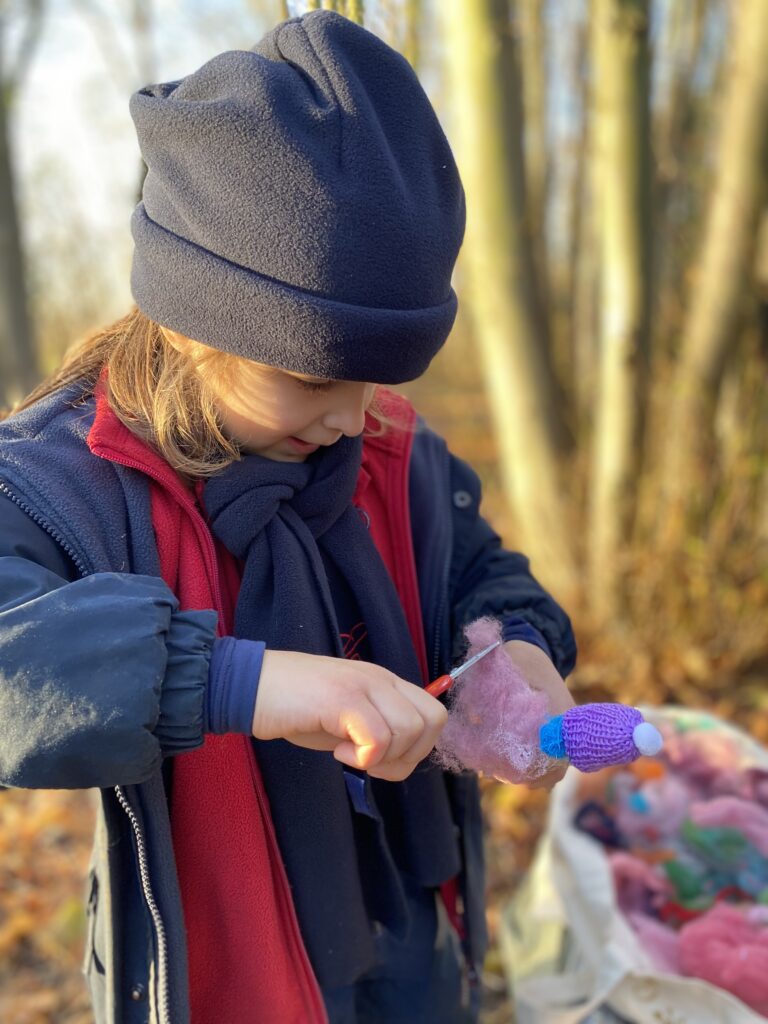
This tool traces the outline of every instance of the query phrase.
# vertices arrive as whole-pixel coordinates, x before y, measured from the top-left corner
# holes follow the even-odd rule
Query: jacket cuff
[[[522,616],[515,614],[504,614],[502,618],[502,638],[504,642],[518,640],[537,645],[552,661],[552,650],[540,631]]]
[[[527,623],[540,634],[549,649],[547,652],[558,671],[563,678],[567,677],[573,669],[576,661],[576,645],[574,636],[569,623],[567,630],[563,631],[558,629],[549,618],[539,614],[533,609],[517,610],[513,612],[502,614],[502,622],[506,621],[508,617]],[[510,639],[522,639],[522,637],[510,637]]]
[[[203,705],[209,670],[209,664],[218,616],[214,611],[190,611],[174,611],[165,640],[167,651],[166,671],[159,702],[160,708],[159,720],[154,731],[164,756],[175,755],[199,747],[203,741]]]
[[[232,733],[251,735],[257,691],[265,649],[265,643],[227,636],[218,638],[214,641],[208,676],[208,683],[203,710],[203,731],[219,734]]]

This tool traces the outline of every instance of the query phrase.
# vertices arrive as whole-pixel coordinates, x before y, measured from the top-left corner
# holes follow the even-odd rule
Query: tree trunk
[[[591,111],[593,107],[592,94],[594,88],[589,71],[589,23],[581,24],[574,50],[574,60],[571,76],[571,89],[581,97],[581,118],[569,204],[568,294],[570,330],[570,357],[577,437],[580,444],[591,436],[598,350],[597,343],[597,283],[599,266],[596,253],[598,230],[596,211],[599,192],[599,169],[595,158]]]
[[[538,280],[545,297],[549,293],[547,277],[548,266],[546,236],[546,213],[548,186],[547,117],[546,105],[547,95],[547,81],[546,70],[547,48],[544,20],[544,0],[514,0],[519,29],[522,81],[525,169],[526,175],[526,210],[529,220]]]
[[[8,116],[12,91],[10,86],[4,83],[0,87],[0,407],[8,407],[32,389],[39,380],[38,366],[26,293],[23,250],[16,201],[16,193],[10,143]],[[0,65],[0,82],[2,82],[2,69]]]
[[[711,74],[722,44],[713,45],[709,38],[712,34],[706,19],[712,18],[713,0],[681,0],[670,5],[653,56],[654,65],[660,66],[658,92],[652,115],[652,133],[654,158],[652,261],[654,279],[653,290],[658,299],[654,307],[653,340],[655,359],[669,360],[670,343],[679,338],[681,314],[681,282],[688,269],[687,234],[690,213],[681,221],[681,210],[686,209],[700,186],[702,161],[699,153],[705,109],[709,110],[714,84],[708,92],[706,103],[701,95],[702,86],[695,81],[702,76],[702,59],[705,58],[706,70]]]
[[[678,177],[680,170],[681,135],[687,110],[689,106],[693,75],[704,33],[706,11],[705,0],[678,1],[670,6],[658,52],[653,58],[666,66],[666,87],[657,105],[652,127],[659,185],[667,186]]]
[[[498,446],[504,487],[521,533],[520,542],[532,558],[536,570],[562,595],[575,584],[575,571],[557,468],[556,441],[560,427],[554,380],[546,358],[546,340],[541,312],[535,308],[536,284],[524,209],[524,168],[521,141],[522,130],[516,62],[507,3],[503,0],[475,0],[470,4],[441,4],[451,82],[457,156],[467,194],[467,236],[463,254]]]
[[[705,224],[701,260],[695,279],[676,371],[669,418],[669,437],[674,441],[667,446],[664,468],[661,532],[663,545],[670,550],[678,546],[685,532],[689,497],[703,468],[700,456],[712,430],[713,407],[726,359],[736,346],[745,285],[751,277],[759,218],[765,195],[765,155],[768,142],[768,19],[765,0],[743,0],[732,8],[734,20],[730,70],[721,112],[715,178]]]
[[[615,610],[621,578],[620,554],[629,534],[640,462],[640,447],[647,380],[649,287],[649,127],[648,104],[648,0],[595,0],[593,10],[595,20],[595,142],[601,179],[599,220],[600,278],[600,354],[593,455],[592,500],[590,522],[590,590],[592,607],[599,619]]]

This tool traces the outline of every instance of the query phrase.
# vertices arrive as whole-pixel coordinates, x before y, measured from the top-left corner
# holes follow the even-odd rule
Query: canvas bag
[[[553,792],[549,820],[527,879],[503,913],[501,929],[502,954],[516,1009],[516,1024],[596,1024],[615,1020],[632,1024],[755,1024],[766,1020],[733,995],[702,980],[663,973],[655,967],[615,902],[610,865],[601,844],[572,825],[578,802],[579,772],[571,767]],[[646,718],[658,725],[663,721],[684,723],[687,728],[719,732],[734,739],[741,757],[741,767],[755,766],[768,770],[768,752],[743,732],[709,714],[671,706],[659,709],[640,708]]]

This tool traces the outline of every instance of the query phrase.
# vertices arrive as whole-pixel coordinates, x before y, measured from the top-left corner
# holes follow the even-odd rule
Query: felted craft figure
[[[0,782],[11,787],[98,788],[100,800],[88,891],[85,969],[98,1024],[132,1020],[160,1024],[463,1024],[477,1020],[480,970],[486,946],[480,805],[474,773],[448,774],[430,758],[448,714],[424,686],[454,663],[465,624],[484,614],[504,622],[504,654],[557,715],[573,705],[563,680],[575,663],[574,637],[566,614],[533,578],[524,555],[506,550],[479,513],[479,479],[417,415],[410,403],[386,388],[422,375],[451,330],[458,304],[450,280],[465,228],[465,202],[456,164],[435,113],[409,64],[375,35],[324,9],[281,23],[252,49],[221,53],[179,81],[147,85],[129,99],[147,174],[133,217],[132,309],[70,350],[61,368],[26,398],[0,426]],[[558,763],[537,782],[550,786],[564,771]]]
[[[532,688],[503,649],[508,627],[490,618],[482,618],[467,625],[465,633],[469,643],[468,659],[458,668],[427,685],[427,692],[437,695],[450,692],[449,720],[436,743],[437,761],[450,770],[473,769],[504,782],[529,783],[551,772],[552,760],[566,760],[585,773],[616,765],[629,764],[641,756],[658,754],[663,744],[661,733],[636,708],[616,703],[598,703],[571,707],[563,713],[552,715],[547,694]]]

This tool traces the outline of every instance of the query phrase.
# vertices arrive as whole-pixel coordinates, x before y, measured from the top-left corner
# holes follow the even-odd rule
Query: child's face
[[[365,424],[365,413],[373,398],[375,384],[359,382],[328,381],[262,366],[243,360],[242,371],[225,392],[215,391],[224,430],[245,451],[279,461],[301,462],[320,447],[333,444],[343,435],[355,436],[361,433]]]
[[[324,380],[306,375],[292,373],[238,358],[235,371],[226,374],[226,382],[206,373],[206,381],[215,397],[224,433],[239,444],[243,451],[279,461],[301,462],[320,447],[333,444],[343,435],[356,436],[364,430],[366,410],[372,402],[376,384],[360,382]],[[206,347],[164,327],[163,334],[174,347],[193,356]]]

